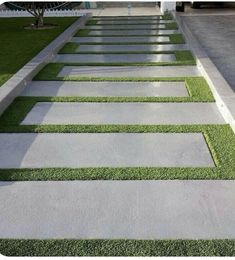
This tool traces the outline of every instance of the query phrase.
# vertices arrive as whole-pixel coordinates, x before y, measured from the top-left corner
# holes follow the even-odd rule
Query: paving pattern
[[[53,61],[65,64],[57,73],[58,81],[34,81],[29,83],[21,94],[26,99],[32,100],[37,96],[37,101],[29,109],[20,123],[20,127],[25,127],[24,133],[0,133],[0,169],[15,169],[62,168],[68,170],[80,168],[121,167],[152,167],[177,168],[185,171],[192,168],[209,169],[214,170],[217,165],[206,134],[199,132],[153,132],[137,133],[133,132],[69,133],[28,133],[26,127],[55,126],[86,124],[96,127],[100,125],[107,128],[114,124],[142,126],[151,125],[178,127],[182,125],[193,126],[200,124],[226,124],[214,102],[130,102],[90,101],[70,102],[69,98],[80,97],[98,98],[119,97],[190,97],[184,80],[173,82],[168,78],[177,77],[202,77],[196,65],[160,66],[148,66],[144,64],[133,66],[124,62],[144,63],[148,62],[175,61],[176,50],[189,50],[188,44],[171,44],[170,38],[172,33],[179,33],[179,30],[163,30],[174,20],[164,20],[162,16],[114,17],[95,17],[96,24],[83,27],[90,30],[89,36],[78,36],[70,38],[70,42],[78,43],[77,52],[124,52],[119,54],[57,54]],[[235,220],[234,181],[192,181],[188,180],[178,181],[167,180],[161,181],[128,180],[74,181],[0,182],[0,238],[62,238],[91,239],[95,238],[118,239],[132,238],[137,239],[188,239],[235,238]],[[91,81],[68,81],[71,76],[87,78]],[[164,36],[142,36],[146,33],[169,34]],[[166,54],[151,54],[151,51],[170,51]],[[87,64],[85,62],[103,62],[102,66]],[[155,82],[150,79],[159,78],[166,78],[165,81]],[[129,51],[145,51],[141,54],[128,54]],[[110,66],[109,62],[124,63],[118,66]],[[66,63],[84,62],[82,66]],[[96,77],[101,77],[103,81],[92,81]],[[143,82],[134,80],[137,78],[146,80]]]

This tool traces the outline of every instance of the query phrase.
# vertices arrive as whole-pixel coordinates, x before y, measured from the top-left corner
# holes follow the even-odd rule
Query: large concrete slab
[[[136,77],[140,78],[147,77],[183,77],[198,76],[202,76],[196,66],[64,66],[62,70],[58,74],[59,77],[70,76],[98,77]]]
[[[22,122],[21,125],[56,124],[134,124],[194,124],[221,124],[225,123],[217,108],[216,103],[118,103],[72,102],[40,102],[35,105]]]
[[[143,45],[145,44],[135,45],[88,45],[82,44],[77,48],[77,52],[109,52],[117,51],[115,52],[143,51],[147,51],[151,52],[156,51],[167,51],[184,50],[188,50],[189,46],[186,44],[157,44],[159,45],[154,44],[150,45],[150,44]]]
[[[137,37],[133,36],[123,36],[117,37],[119,36],[113,37],[107,37],[109,36],[101,37],[95,37],[90,36],[86,37],[73,37],[71,40],[71,42],[83,43],[88,43],[86,42],[93,43],[118,43],[116,42],[123,43],[129,43],[127,42],[136,43],[148,43],[155,42],[153,43],[162,42],[170,42],[170,38],[167,36],[151,36],[147,37],[141,36]]]
[[[88,36],[101,36],[99,37],[106,36],[145,36],[147,35],[148,37],[150,36],[163,35],[176,34],[180,32],[177,30],[97,30],[91,30],[88,34]]]
[[[132,20],[103,20],[97,21],[96,25],[111,25],[128,24],[133,24],[137,25],[142,24],[152,24],[167,23],[171,23],[175,21],[171,20],[142,20],[134,19]]]
[[[53,61],[56,62],[76,63],[103,62],[118,63],[118,62],[122,63],[141,62],[139,63],[150,62],[174,62],[176,59],[174,54],[57,54],[54,59]]]
[[[93,17],[92,21],[93,20],[99,20],[97,21],[104,20],[122,20],[120,21],[125,20],[123,21],[132,20],[158,20],[163,19],[163,17],[159,15],[151,16],[152,15],[148,16],[105,16]]]
[[[124,30],[122,29],[129,30],[153,30],[162,29],[166,27],[166,25],[164,24],[156,24],[138,25],[132,24],[114,25],[110,24],[112,25],[87,25],[83,28],[86,29],[97,30]]]
[[[177,180],[171,181],[76,181],[18,182],[0,182],[0,208],[1,212],[0,233],[0,238],[34,238],[43,239],[58,238],[91,239],[218,239],[235,239],[235,182],[210,180],[196,181],[187,180],[181,181]]]
[[[21,133],[17,134],[0,134],[0,168],[35,168],[68,167],[76,168],[87,167],[214,167],[214,163],[202,133],[101,133],[97,134],[93,133],[86,133],[78,134],[72,133],[68,134],[58,133],[45,133],[41,134],[27,133]]]
[[[33,81],[27,86],[21,95],[24,96],[84,96],[115,97],[179,97],[188,96],[188,92],[184,82],[80,82],[58,81]]]

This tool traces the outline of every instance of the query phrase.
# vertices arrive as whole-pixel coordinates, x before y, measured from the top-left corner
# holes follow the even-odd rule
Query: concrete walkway
[[[216,239],[235,238],[235,183],[231,181],[179,181],[74,181],[44,182],[6,182],[0,184],[0,212],[0,238],[38,238],[42,239],[59,238],[94,239],[112,239],[128,239]]]
[[[193,181],[187,180],[145,181],[141,180],[111,181],[70,181],[13,182],[0,182],[0,238],[39,238],[44,239],[61,238],[92,239],[96,238],[117,239],[196,239],[235,238],[235,181]],[[26,133],[0,133],[0,168],[10,170],[26,168],[33,169],[44,168],[70,168],[131,167],[177,167],[187,172],[187,167],[212,169],[216,167],[213,157],[214,151],[210,151],[206,136],[202,132],[192,133]],[[169,36],[155,36],[143,37],[142,25],[127,35],[111,37],[101,37],[96,34],[111,33],[106,30],[90,33],[97,36],[73,37],[71,41],[80,44],[78,51],[123,51],[138,50],[142,51],[169,50],[173,54],[159,55],[149,53],[137,55],[125,54],[85,54],[57,55],[52,62],[104,62],[103,66],[73,66],[65,65],[58,73],[59,77],[75,76],[88,77],[102,77],[104,81],[97,82],[71,81],[35,81],[28,84],[21,96],[51,97],[181,97],[189,95],[184,82],[125,82],[125,77],[137,78],[180,77],[202,76],[197,66],[125,66],[108,66],[105,62],[142,61],[170,61],[174,59],[174,50],[189,49],[187,44],[171,45]],[[58,124],[86,124],[93,125],[108,124],[167,125],[225,124],[224,120],[219,112],[215,103],[139,102],[37,102],[21,121],[20,126]],[[111,24],[113,32],[119,29],[118,23],[138,25],[139,20],[115,17],[121,13],[116,12],[110,19],[100,16],[98,20],[100,24]],[[151,17],[146,21],[144,16],[145,28],[155,29],[159,21]],[[123,78],[121,82],[105,81],[105,77]],[[155,7],[148,9],[148,15],[156,15],[159,10]],[[146,15],[145,8],[140,8],[141,12],[135,11],[136,15]],[[170,44],[147,44],[151,42],[165,42]],[[123,16],[129,11],[124,8]],[[101,14],[108,15],[104,9]],[[138,32],[138,36],[129,36]],[[118,42],[126,44],[118,46]],[[136,45],[128,45],[132,41]],[[106,43],[116,43],[111,46]],[[101,45],[92,45],[97,42]]]

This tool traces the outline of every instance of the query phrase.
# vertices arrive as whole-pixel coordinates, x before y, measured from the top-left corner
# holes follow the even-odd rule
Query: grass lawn
[[[51,23],[59,25],[55,29],[41,30],[28,30],[24,29],[24,26],[34,22],[34,18],[0,18],[0,82],[0,86],[10,78],[24,65],[32,58],[41,50],[45,47],[56,37],[61,33],[78,18],[70,17],[64,18],[45,18],[45,23]]]
[[[16,240],[0,239],[0,253],[7,256],[235,256],[235,240],[159,240],[104,240],[100,239],[88,240],[72,240],[67,239],[55,240]]]

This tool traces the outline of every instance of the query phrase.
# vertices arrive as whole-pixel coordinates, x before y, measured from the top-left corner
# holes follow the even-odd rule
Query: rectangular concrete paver
[[[161,35],[175,34],[180,32],[176,30],[150,30],[146,29],[144,30],[97,30],[91,30],[88,34],[88,36],[127,36],[125,35],[130,36],[135,35],[140,36],[145,35],[149,36],[154,35],[152,36]]]
[[[147,77],[183,77],[198,76],[202,76],[196,66],[64,66],[58,75],[59,77],[70,76],[98,77],[136,77],[140,78]]]
[[[129,30],[150,30],[165,29],[166,27],[166,25],[164,24],[153,24],[141,25],[129,24],[125,24],[123,25],[87,25],[83,28],[85,29],[98,30],[118,30],[124,30],[122,29]]]
[[[87,167],[214,167],[214,163],[202,133],[97,133],[84,133],[80,134],[72,133],[68,134],[58,133],[42,133],[38,134],[30,133],[21,133],[17,134],[0,134],[0,168],[35,168],[68,167],[76,168]]]
[[[33,238],[44,239],[48,238],[101,239],[224,239],[235,239],[235,181],[219,181],[213,180],[195,181],[187,180],[181,181],[177,180],[171,181],[75,181],[67,182],[63,181],[31,182],[0,182],[0,209],[1,213],[0,232],[0,238]]]
[[[118,43],[116,42],[123,43],[138,43],[155,42],[153,43],[162,42],[170,42],[170,40],[168,36],[151,36],[147,37],[141,36],[137,37],[133,36],[125,36],[107,37],[109,36],[101,37],[95,37],[89,36],[87,37],[74,37],[70,40],[73,42],[82,43]]]
[[[184,82],[80,82],[58,81],[33,81],[27,86],[21,95],[24,96],[82,96],[117,97],[179,97],[188,96],[188,92]]]
[[[167,23],[171,23],[175,21],[171,20],[142,20],[134,19],[132,20],[103,20],[97,21],[96,25],[105,25],[103,24],[111,25],[128,24],[133,24],[137,25],[142,24],[152,24]]]
[[[139,51],[147,51],[151,52],[156,51],[169,51],[184,50],[188,50],[189,46],[185,44],[157,44],[159,45],[155,44],[149,45],[151,44],[143,45],[145,44],[135,45],[109,45],[102,45],[104,44],[98,45],[89,45],[81,44],[77,49],[78,52],[103,52],[114,51],[118,52]]]
[[[27,115],[21,124],[25,125],[50,124],[165,124],[221,124],[225,123],[215,103],[136,103],[117,103],[73,102],[38,102]]]
[[[159,15],[154,16],[148,15],[150,16],[110,16],[112,17],[108,16],[93,17],[93,20],[99,20],[97,21],[104,20],[121,20],[125,21],[132,20],[160,20],[161,18],[161,21],[163,17]]]
[[[176,60],[175,55],[173,54],[57,54],[53,61],[56,62],[65,62],[70,63],[68,62],[81,63],[85,63],[94,62],[92,63],[100,62],[104,62],[119,63],[117,62],[125,63],[138,62],[142,63],[147,62],[172,62]]]

